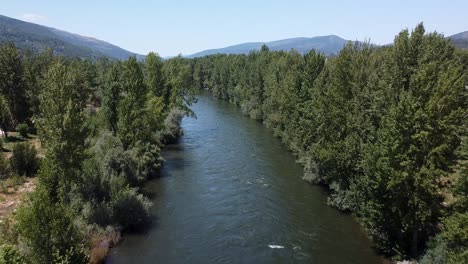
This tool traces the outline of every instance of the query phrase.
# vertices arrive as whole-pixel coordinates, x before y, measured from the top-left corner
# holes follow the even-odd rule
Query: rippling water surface
[[[164,177],[149,182],[145,188],[151,194],[154,204],[152,211],[155,217],[154,226],[144,234],[134,234],[127,236],[110,254],[106,263],[382,263],[382,259],[374,253],[367,238],[353,218],[326,205],[326,196],[322,188],[308,184],[301,180],[302,168],[294,162],[294,158],[272,133],[257,122],[243,116],[235,106],[203,93],[194,107],[198,119],[187,118],[183,120],[184,134],[178,144],[167,147],[162,154],[166,160],[162,173]]]

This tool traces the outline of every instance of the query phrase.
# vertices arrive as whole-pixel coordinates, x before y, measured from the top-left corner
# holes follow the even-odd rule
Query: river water
[[[154,226],[145,233],[129,235],[111,251],[106,263],[382,263],[383,259],[376,255],[361,228],[352,217],[326,205],[326,194],[323,188],[309,184],[301,180],[302,168],[295,163],[295,159],[272,133],[259,123],[243,116],[238,108],[224,101],[216,100],[204,92],[192,108],[198,119],[184,118],[182,125],[185,132],[178,144],[167,146],[162,154],[165,160],[161,178],[149,182],[145,188],[153,200]]]

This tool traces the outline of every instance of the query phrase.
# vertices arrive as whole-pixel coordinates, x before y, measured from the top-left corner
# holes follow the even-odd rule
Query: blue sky
[[[439,1],[431,0],[420,1],[402,0],[386,1],[382,4],[375,0],[341,1],[288,0],[284,1],[268,0],[233,0],[229,1],[213,0],[131,1],[90,0],[70,1],[46,0],[42,1],[32,0],[0,0],[0,14],[61,29],[82,35],[90,36],[107,41],[129,50],[143,54],[153,50],[164,56],[183,54],[189,54],[206,49],[222,47],[245,42],[268,41],[294,37],[308,37],[334,34],[350,40],[361,40],[368,39],[377,44],[385,44],[393,41],[394,36],[403,28],[413,28],[418,22],[423,21],[427,30],[440,32],[449,35],[468,30],[468,0]]]

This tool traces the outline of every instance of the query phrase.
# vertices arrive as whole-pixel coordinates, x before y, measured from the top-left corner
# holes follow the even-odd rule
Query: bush
[[[468,212],[463,213],[455,213],[443,220],[442,223],[443,228],[441,233],[431,240],[429,244],[428,249],[420,261],[421,264],[456,263],[468,263]]]
[[[183,118],[187,113],[184,111],[180,109],[172,109],[169,113],[164,122],[164,128],[160,135],[159,134],[159,139],[162,143],[167,144],[175,143],[177,140],[182,134],[182,130],[180,126],[181,122]]]
[[[4,140],[1,136],[0,134],[0,152],[2,152],[3,148]]]
[[[14,172],[20,175],[32,176],[36,174],[39,167],[39,159],[37,156],[37,151],[34,146],[27,143],[17,143],[13,148],[13,154],[10,161],[11,167]]]
[[[17,130],[19,133],[23,138],[27,138],[28,136],[28,134],[29,128],[27,124],[22,123],[17,125]]]
[[[136,182],[129,182],[134,186],[140,185],[147,180],[157,175],[162,164],[163,160],[161,156],[159,147],[153,144],[149,143],[144,143],[139,141],[134,147],[130,149],[125,152],[127,159],[131,159],[136,166],[135,167],[136,171],[133,173],[136,177]]]
[[[74,217],[63,204],[54,200],[43,186],[38,185],[36,190],[29,196],[29,200],[21,205],[16,214],[17,229],[22,240],[28,248],[28,255],[32,263],[88,263],[88,258],[85,253],[84,241],[82,235],[73,221]]]
[[[4,157],[3,153],[0,153],[0,180],[3,180],[9,177],[11,174],[9,163],[5,156]]]
[[[135,189],[126,188],[119,193],[115,196],[112,202],[113,214],[113,218],[123,230],[140,230],[144,228],[149,224],[150,220],[150,214],[149,210],[151,202],[141,194],[138,194]]]
[[[103,133],[96,141],[91,150],[91,158],[84,163],[84,183],[78,186],[82,199],[79,204],[84,204],[81,208],[83,217],[88,224],[96,224],[102,227],[110,225],[115,225],[120,227],[124,230],[132,230],[144,228],[149,221],[149,207],[151,203],[148,199],[137,193],[136,189],[129,187],[138,185],[144,179],[154,174],[159,168],[161,160],[159,153],[159,148],[153,145],[149,144],[138,143],[134,148],[124,151],[121,141],[116,137],[108,133]]]

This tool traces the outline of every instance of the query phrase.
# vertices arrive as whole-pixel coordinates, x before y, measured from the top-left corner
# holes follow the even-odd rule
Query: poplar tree
[[[147,140],[149,135],[147,119],[147,114],[145,110],[147,91],[147,86],[146,86],[142,70],[135,57],[130,57],[128,61],[125,62],[124,69],[124,76],[123,97],[120,101],[118,107],[118,117],[117,134],[124,145],[125,149],[136,144],[139,141]]]
[[[392,82],[401,84],[401,88],[396,95],[398,102],[390,108],[389,114],[384,117],[375,143],[370,145],[364,160],[365,177],[361,178],[358,191],[364,194],[360,207],[361,218],[374,232],[374,237],[378,244],[388,255],[417,256],[427,240],[435,231],[443,210],[441,188],[442,178],[450,172],[457,159],[457,152],[463,133],[462,126],[467,113],[467,94],[464,84],[463,70],[459,62],[454,56],[454,49],[442,36],[435,34],[424,35],[424,27],[420,24],[409,37],[404,31],[395,41],[395,47],[390,51],[396,59],[391,67],[400,79]]]
[[[151,52],[146,56],[145,65],[146,74],[147,82],[147,86],[150,93],[157,97],[162,97],[164,94],[164,77],[162,72],[163,62],[161,57],[155,53]]]
[[[118,62],[111,67],[111,68],[106,77],[104,89],[103,96],[102,104],[104,113],[107,123],[107,128],[115,135],[118,129],[118,121],[119,119],[118,106],[121,99],[121,94],[123,91],[123,81],[121,77],[121,66]]]
[[[0,47],[0,93],[6,97],[13,120],[15,124],[24,123],[29,115],[29,105],[28,103],[26,86],[24,80],[24,70],[21,55],[16,47],[12,44],[5,44]]]
[[[41,180],[52,195],[58,199],[66,201],[73,182],[79,181],[81,167],[84,156],[86,133],[84,129],[84,118],[83,111],[84,103],[79,88],[81,84],[79,80],[68,68],[63,62],[57,62],[51,68],[45,77],[44,86],[41,96],[39,127],[39,134],[45,149],[45,161],[41,169],[40,176]]]

